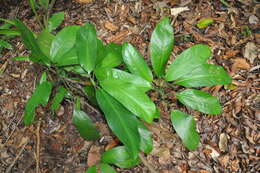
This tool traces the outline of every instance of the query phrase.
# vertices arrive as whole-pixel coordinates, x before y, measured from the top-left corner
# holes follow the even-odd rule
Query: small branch
[[[139,153],[139,156],[144,165],[148,168],[151,173],[158,173],[158,171],[156,171],[154,167],[148,162],[142,153]]]
[[[36,133],[37,140],[36,153],[36,173],[40,173],[39,165],[40,163],[40,133],[41,119],[38,123]]]

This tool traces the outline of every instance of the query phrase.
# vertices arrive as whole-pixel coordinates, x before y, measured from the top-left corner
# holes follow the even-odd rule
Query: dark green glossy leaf
[[[174,35],[172,25],[171,27],[169,18],[165,17],[157,24],[155,29],[152,34],[150,45],[150,54],[153,68],[157,76],[161,77],[164,76],[165,72],[165,67],[169,58],[170,55],[173,48],[174,40]]]
[[[40,3],[41,7],[45,8],[47,10],[49,6],[49,1],[51,0],[39,0],[39,5]]]
[[[107,80],[111,79],[111,80],[115,79],[119,79],[124,82],[130,84],[128,85],[133,85],[141,90],[145,92],[151,89],[152,89],[151,83],[138,76],[133,75],[124,71],[118,69],[104,68],[100,68],[96,70],[95,69],[95,74],[99,81]]]
[[[106,54],[106,48],[102,41],[99,39],[97,39],[97,55],[96,64],[100,64],[103,59],[105,58]]]
[[[29,0],[29,4],[32,10],[35,15],[37,14],[36,11],[36,0]]]
[[[59,13],[54,13],[48,21],[48,27],[47,27],[49,32],[53,31],[54,30],[59,26],[60,26],[60,25],[64,19],[64,12],[57,12]]]
[[[0,25],[0,30],[3,29],[8,29],[13,25],[9,23],[5,23],[7,24]]]
[[[76,35],[80,27],[78,26],[67,26],[58,33],[55,38],[52,42],[50,51],[50,55],[54,62],[59,62],[60,59],[63,59],[63,56],[71,50],[75,44],[76,39]]]
[[[76,48],[78,59],[81,66],[89,73],[95,68],[97,55],[97,38],[96,31],[94,26],[90,24],[87,24],[80,28],[80,29],[77,35]]]
[[[51,108],[52,109],[50,110],[57,111],[60,105],[60,104],[64,98],[67,93],[67,89],[62,86],[60,87],[59,87],[55,96],[52,102]]]
[[[41,83],[35,90],[33,94],[29,100],[28,101],[25,107],[24,122],[25,125],[30,125],[34,120],[35,112],[35,108],[36,110],[37,106],[41,105],[45,106],[48,103],[49,97],[51,93],[52,88],[52,84],[50,82],[46,81],[46,82]]]
[[[96,92],[94,87],[92,86],[86,86],[83,88],[86,95],[89,101],[94,105],[98,105],[96,98]]]
[[[149,123],[151,123],[153,120],[156,113],[156,107],[155,105],[145,93],[144,90],[143,90],[139,88],[134,85],[131,85],[123,80],[112,78],[114,79],[109,79],[101,81],[100,84],[108,93],[116,99],[134,114]]]
[[[220,114],[222,111],[222,109],[218,100],[217,97],[212,96],[208,93],[199,90],[191,89],[187,89],[181,92],[176,95],[178,100],[183,104],[194,109],[204,113],[211,114]]]
[[[224,69],[223,67],[209,64],[204,64],[200,66],[199,66],[195,69],[189,73],[184,75],[175,82],[175,84],[181,85],[187,87],[193,87],[210,86],[227,84],[231,83],[232,79]]]
[[[195,121],[191,115],[187,114],[177,110],[176,110],[171,113],[171,118],[172,124],[175,130],[182,140],[182,141],[186,147],[190,150],[195,150],[198,146],[200,138],[198,133],[196,130],[196,128]]]
[[[11,44],[4,40],[1,40],[0,38],[0,47],[3,47],[7,49],[12,49],[12,45]]]
[[[117,173],[115,169],[107,164],[101,163],[100,165],[101,173]]]
[[[106,45],[105,50],[106,48],[106,54],[104,58],[102,60],[97,66],[97,68],[112,68],[117,66],[121,64],[122,60],[122,46],[118,44],[112,43],[108,43],[110,44]]]
[[[130,155],[134,158],[136,158],[138,153],[139,147],[140,139],[138,131],[138,126],[139,122],[133,114],[126,109],[116,100],[102,89],[98,89],[96,93],[96,95],[99,106],[104,113],[104,114],[109,126],[113,132],[120,140],[126,147]]]
[[[15,23],[13,19],[10,20],[6,19],[0,17],[0,21],[11,24],[11,25],[15,25]]]
[[[139,157],[138,157],[134,159],[130,156],[126,149],[126,147],[122,146],[118,146],[120,147],[116,147],[107,151],[102,154],[102,158],[101,159],[103,163],[113,164],[121,168],[130,168],[135,166],[139,164],[140,162],[140,161]]]
[[[166,80],[169,81],[177,80],[183,76],[191,72],[199,66],[206,63],[208,59],[212,56],[210,48],[206,45],[201,44],[197,44],[188,49],[187,49],[184,51],[178,56],[176,58],[170,66],[167,71],[166,76]]]
[[[138,130],[140,137],[140,150],[145,153],[147,154],[151,152],[153,148],[153,142],[152,135],[151,133],[145,125],[141,122],[140,121],[140,126],[139,124]]]
[[[33,34],[20,20],[16,19],[17,20],[14,20],[16,26],[20,32],[21,34],[22,39],[24,44],[28,49],[32,51],[33,54],[37,56],[40,60],[40,61],[46,65],[49,65],[50,61],[50,59],[46,56],[44,54],[41,50],[37,43],[36,39],[35,39]],[[36,63],[38,60],[36,57],[35,59]]]
[[[85,173],[98,173],[98,171],[95,165],[91,166],[90,169],[89,167]]]
[[[37,42],[42,52],[48,57],[50,57],[50,50],[52,41],[54,40],[55,36],[48,32],[47,30],[43,30],[38,36],[37,38]]]
[[[151,71],[144,59],[138,51],[129,43],[124,43],[122,51],[124,61],[131,73],[135,74],[141,77],[150,82],[152,82],[153,78],[152,72]]]
[[[78,109],[80,108],[75,107],[73,113],[73,123],[76,127],[78,130],[81,136],[82,137],[87,140],[95,140],[99,138],[100,136],[98,131],[92,121],[86,113],[80,110]]]

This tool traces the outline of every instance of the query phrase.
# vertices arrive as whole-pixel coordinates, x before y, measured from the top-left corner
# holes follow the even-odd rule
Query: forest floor
[[[228,7],[219,0],[166,0],[162,1],[148,0],[129,0],[107,1],[98,0],[86,3],[89,0],[78,0],[82,3],[66,0],[58,0],[52,12],[65,11],[65,19],[61,27],[74,24],[79,25],[90,22],[96,26],[99,38],[107,42],[114,42],[118,43],[129,42],[136,46],[149,62],[148,51],[149,40],[156,23],[164,16],[170,16],[175,34],[175,45],[171,60],[172,60],[185,49],[197,43],[203,43],[211,46],[213,57],[210,62],[224,67],[233,78],[232,85],[224,86],[205,87],[201,89],[207,91],[219,98],[223,107],[223,113],[219,115],[206,115],[183,107],[174,98],[160,99],[165,96],[155,92],[150,93],[153,99],[161,110],[161,119],[148,127],[153,132],[154,146],[152,153],[146,156],[147,162],[155,168],[158,172],[163,173],[252,173],[260,172],[260,163],[259,159],[260,149],[260,57],[259,53],[260,47],[260,5],[258,0],[240,0],[224,1],[229,3]],[[25,104],[35,88],[35,84],[39,77],[40,72],[39,68],[29,62],[15,61],[10,60],[11,57],[26,55],[27,53],[20,39],[16,38],[11,41],[15,48],[11,51],[5,50],[0,60],[0,173],[35,173],[38,166],[41,173],[82,173],[90,166],[98,162],[103,151],[107,148],[117,144],[115,136],[111,133],[102,117],[96,118],[96,124],[100,130],[103,137],[100,141],[92,142],[86,141],[81,138],[72,123],[72,104],[68,101],[64,101],[56,117],[52,117],[46,108],[37,108],[37,122],[30,126],[25,126],[22,120]],[[173,129],[170,120],[170,113],[175,107],[193,115],[197,122],[197,129],[201,138],[198,150],[190,151],[185,148]],[[11,4],[0,6],[0,18],[20,18],[34,31],[40,31],[32,12],[26,1],[12,2]],[[148,173],[149,169],[143,163],[131,169],[122,169],[116,168],[118,172],[127,173]],[[195,26],[201,18],[212,18],[215,22],[203,30]],[[94,117],[96,115],[94,111],[86,106],[84,110]],[[186,7],[186,11],[176,14],[178,7]],[[175,92],[174,89],[166,92]]]

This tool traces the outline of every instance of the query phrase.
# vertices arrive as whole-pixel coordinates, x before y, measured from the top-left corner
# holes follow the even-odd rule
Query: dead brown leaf
[[[108,21],[106,21],[104,27],[105,25],[105,28],[111,31],[115,31],[119,29],[119,27]]]
[[[245,60],[247,59],[241,58],[237,58],[232,61],[234,62],[231,68],[231,72],[234,73],[236,73],[238,69],[241,69],[246,70],[250,69],[250,64]]]
[[[90,3],[96,0],[75,0],[76,2],[83,3]]]
[[[244,53],[244,57],[250,61],[250,63],[253,63],[255,58],[258,56],[258,49],[255,44],[256,43],[250,42],[248,42],[245,47]]]
[[[89,167],[95,165],[99,161],[101,156],[100,151],[100,147],[93,145],[90,149],[89,153],[88,154],[87,160],[87,164]]]

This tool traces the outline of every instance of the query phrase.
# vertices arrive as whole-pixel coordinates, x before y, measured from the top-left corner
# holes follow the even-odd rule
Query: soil
[[[162,1],[148,0],[119,0],[115,1],[109,0],[78,0],[79,2],[67,0],[57,0],[52,12],[65,11],[65,20],[61,27],[74,24],[79,25],[90,22],[96,26],[99,38],[107,42],[114,42],[118,43],[129,42],[139,49],[149,64],[148,47],[151,34],[157,22],[164,16],[170,16],[175,34],[175,45],[171,60],[175,58],[179,53],[195,44],[202,43],[209,45],[214,53],[210,63],[222,65],[233,78],[232,85],[224,86],[205,87],[201,89],[219,97],[224,111],[221,115],[206,115],[184,107],[173,97],[169,97],[161,93],[151,92],[151,97],[161,109],[161,119],[148,127],[153,132],[154,148],[151,154],[145,156],[147,163],[153,166],[159,173],[224,173],[228,172],[245,173],[253,173],[260,172],[259,156],[260,152],[260,135],[259,131],[260,113],[260,57],[259,53],[260,43],[260,5],[258,0],[230,0],[228,7],[222,1],[194,0],[166,0]],[[27,51],[19,38],[11,39],[14,48],[11,52],[5,49],[0,60],[0,172],[27,173],[39,172],[44,173],[58,173],[62,172],[75,173],[82,173],[90,166],[98,162],[103,151],[108,148],[118,145],[118,141],[108,128],[102,116],[85,103],[84,109],[95,121],[103,136],[99,141],[93,142],[83,140],[72,123],[72,103],[68,100],[63,101],[62,105],[54,118],[47,108],[40,107],[36,109],[37,120],[33,125],[25,126],[22,121],[24,108],[27,100],[31,96],[42,69],[30,62],[9,60],[11,57],[28,55]],[[201,138],[198,150],[190,151],[185,148],[173,129],[169,117],[171,110],[176,108],[180,109],[194,116],[197,122],[197,129]],[[2,1],[0,8],[0,18],[12,18],[17,17],[23,20],[33,31],[38,32],[39,28],[27,1]],[[115,169],[119,172],[126,173],[147,173],[151,171],[143,163],[131,169]],[[202,30],[195,26],[202,18],[212,18],[215,22]],[[178,7],[187,7],[188,9],[175,16]],[[172,93],[183,88],[174,86],[172,89],[164,92]]]

